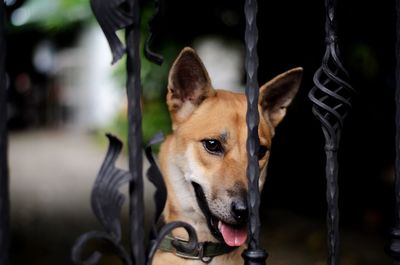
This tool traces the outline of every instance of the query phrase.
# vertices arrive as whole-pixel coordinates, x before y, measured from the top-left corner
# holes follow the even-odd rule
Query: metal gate
[[[113,62],[118,61],[126,52],[127,58],[127,81],[126,90],[128,98],[128,118],[129,172],[116,168],[114,163],[121,149],[121,143],[114,137],[109,134],[110,145],[107,155],[93,188],[92,197],[92,207],[98,220],[102,224],[104,231],[89,232],[81,236],[73,248],[72,257],[76,264],[95,264],[102,256],[97,251],[85,260],[81,256],[83,249],[89,240],[106,240],[113,245],[115,254],[126,264],[150,264],[153,256],[163,237],[177,227],[185,228],[190,236],[189,244],[192,249],[196,248],[198,243],[196,233],[190,225],[180,222],[165,225],[152,239],[146,248],[144,241],[144,204],[143,200],[141,111],[140,104],[141,91],[139,50],[140,40],[140,2],[135,0],[118,1],[114,0],[91,0],[92,9],[107,38],[113,54]],[[339,220],[338,197],[338,161],[337,157],[344,120],[351,107],[351,101],[354,91],[350,84],[347,72],[342,64],[337,39],[335,5],[335,0],[325,0],[325,39],[326,49],[321,66],[316,72],[313,79],[315,86],[309,91],[309,97],[313,104],[313,113],[321,123],[325,141],[327,186],[326,190],[327,210],[328,264],[333,265],[339,264]],[[248,134],[247,148],[249,161],[247,172],[249,184],[249,236],[248,247],[242,255],[245,264],[266,264],[267,252],[260,247],[260,220],[259,216],[260,198],[258,183],[259,170],[257,152],[259,144],[258,135],[258,81],[257,77],[258,61],[257,49],[258,31],[256,22],[257,16],[257,0],[245,0],[244,7],[246,27],[245,31],[246,59],[245,65],[247,78],[246,93],[248,104],[247,120]],[[0,228],[0,264],[8,264],[9,256],[9,197],[8,192],[6,83],[4,64],[6,50],[4,32],[5,26],[4,4],[1,0],[0,9]],[[396,210],[396,223],[391,234],[391,241],[387,249],[395,264],[400,264],[400,124],[400,38],[396,43],[396,105],[396,181],[395,186]],[[124,197],[118,191],[119,186],[129,183],[130,233],[129,231],[130,245],[128,250],[121,243],[121,225],[119,216]],[[161,18],[156,14],[152,21],[152,28],[145,49],[147,58],[157,64],[162,64],[162,57],[151,50],[151,43]],[[115,32],[121,29],[125,30],[126,48]],[[155,1],[157,12],[167,3]],[[396,1],[397,14],[400,14],[400,2]],[[400,19],[397,17],[397,33],[400,29]],[[153,168],[154,174],[160,176],[157,168]],[[164,193],[160,186],[158,195]],[[151,148],[147,150],[150,159]]]

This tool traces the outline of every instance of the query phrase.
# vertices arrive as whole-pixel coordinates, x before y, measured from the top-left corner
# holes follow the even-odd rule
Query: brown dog
[[[158,265],[199,264],[211,260],[211,264],[242,264],[241,252],[245,246],[247,238],[247,192],[248,186],[246,174],[247,162],[246,141],[247,137],[246,114],[247,106],[246,97],[242,94],[219,90],[213,88],[208,74],[202,62],[193,49],[185,47],[175,61],[169,73],[167,103],[172,119],[173,133],[166,138],[160,149],[160,164],[167,188],[168,196],[163,215],[165,222],[182,221],[189,223],[195,228],[200,242],[214,242],[203,248],[193,255],[183,254],[173,248],[158,250],[153,263]],[[259,127],[260,147],[258,156],[260,169],[262,173],[260,177],[260,190],[264,183],[266,169],[270,154],[271,141],[276,127],[284,117],[288,106],[296,94],[300,84],[302,75],[302,68],[295,68],[276,77],[261,87],[259,105],[260,120]],[[173,238],[187,238],[186,232],[181,228],[173,231]],[[214,253],[221,249],[221,253]]]

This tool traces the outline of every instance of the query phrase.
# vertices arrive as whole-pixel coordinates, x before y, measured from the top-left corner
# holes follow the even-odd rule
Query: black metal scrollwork
[[[115,137],[108,134],[109,146],[107,154],[95,181],[91,197],[91,204],[95,215],[104,228],[105,232],[99,231],[93,231],[85,234],[78,238],[73,248],[72,255],[73,261],[77,264],[95,264],[101,259],[101,254],[97,251],[86,260],[82,260],[82,251],[89,241],[94,240],[104,240],[111,244],[115,252],[121,259],[125,265],[131,265],[132,263],[130,256],[121,244],[121,227],[120,218],[121,208],[125,200],[124,195],[120,193],[119,188],[131,180],[131,176],[129,172],[116,168],[115,163],[122,148],[122,143]]]
[[[164,1],[162,0],[156,0],[154,1],[155,5],[155,13],[150,22],[149,21],[149,26],[150,26],[148,38],[147,38],[144,52],[147,59],[159,65],[161,65],[162,64],[164,59],[161,55],[156,53],[151,50],[151,46],[154,40],[155,32],[159,30],[161,26],[161,17],[163,13],[164,7]]]
[[[136,265],[150,264],[158,246],[164,237],[175,228],[181,227],[187,230],[190,240],[186,248],[197,247],[197,237],[193,228],[188,224],[180,222],[168,224],[157,233],[154,228],[150,237],[150,246],[147,253],[145,253],[144,240],[144,212],[142,166],[141,102],[140,59],[139,51],[140,37],[140,6],[139,0],[91,0],[92,9],[107,38],[113,54],[113,64],[127,52],[127,85],[128,107],[128,137],[129,173],[115,168],[114,163],[122,145],[115,137],[109,136],[110,142],[109,150],[92,192],[92,207],[99,221],[105,228],[105,232],[94,231],[82,235],[76,242],[73,248],[73,261],[77,264],[96,264],[102,256],[97,251],[87,259],[82,261],[82,253],[84,248],[90,240],[104,240],[110,243],[114,251],[125,265],[138,264]],[[160,216],[166,200],[166,189],[161,174],[151,153],[151,148],[147,147],[146,152],[147,157],[152,165],[148,172],[149,179],[156,185],[157,190],[155,194],[156,204],[156,219]],[[130,224],[129,229],[130,251],[126,251],[121,244],[121,230],[119,218],[120,209],[124,198],[118,192],[118,188],[129,181],[129,218]],[[146,53],[150,60],[158,64],[162,63],[162,57],[154,53],[149,49],[154,35],[150,34],[146,48]],[[126,50],[114,31],[125,28]],[[156,0],[156,14],[151,23],[152,31],[156,27],[158,14],[160,9]],[[160,140],[161,136],[155,138],[154,141]]]
[[[156,209],[154,217],[155,223],[156,224],[160,217],[164,208],[166,201],[167,196],[167,192],[163,177],[158,167],[155,159],[153,155],[151,146],[155,144],[160,143],[164,138],[163,133],[158,133],[151,139],[145,149],[146,157],[150,164],[147,174],[149,181],[156,187],[156,191],[154,195],[155,205],[156,203]],[[150,240],[154,240],[157,235],[156,227],[153,227],[150,236]]]
[[[118,256],[125,265],[131,265],[135,264],[132,260],[130,255],[121,243],[121,227],[120,218],[121,208],[125,200],[124,195],[119,192],[119,188],[123,185],[131,181],[132,177],[130,173],[115,167],[115,163],[122,148],[122,142],[108,133],[109,147],[105,158],[94,184],[91,197],[91,205],[94,213],[98,220],[102,225],[105,231],[92,231],[84,234],[77,239],[72,250],[72,259],[75,264],[90,265],[97,264],[100,260],[102,256],[100,252],[96,251],[86,259],[83,258],[83,253],[89,242],[99,240],[109,243],[113,252]],[[157,233],[154,227],[151,232],[149,246],[146,257],[146,264],[150,265],[156,252],[158,247],[164,238],[177,228],[183,228],[187,231],[189,240],[182,246],[179,241],[174,242],[175,249],[182,249],[183,251],[190,252],[198,248],[198,241],[196,233],[192,226],[183,222],[173,222],[165,225]],[[146,156],[150,163],[147,173],[149,180],[155,185],[156,189],[155,195],[156,209],[155,220],[157,221],[160,216],[165,204],[167,193],[165,185],[160,171],[153,156],[151,145],[161,142],[163,138],[163,134],[157,134],[150,141],[145,150]]]
[[[326,14],[326,49],[321,66],[316,72],[313,80],[315,85],[309,93],[309,97],[313,104],[312,112],[321,123],[326,143],[325,147],[326,155],[326,169],[327,189],[326,194],[327,204],[328,254],[328,265],[334,265],[339,263],[339,219],[338,196],[338,169],[337,152],[344,120],[351,106],[350,100],[355,91],[346,80],[349,75],[341,63],[336,35],[335,20],[335,0],[325,0]]]
[[[329,140],[326,147],[333,149],[337,148],[340,138],[341,130],[343,126],[343,122],[348,113],[348,111],[351,107],[350,99],[354,93],[354,89],[346,80],[348,77],[348,73],[341,63],[336,34],[334,15],[334,1],[330,0],[326,0],[326,7],[327,11],[326,22],[326,48],[321,67],[316,72],[313,79],[315,86],[310,90],[309,97],[313,104],[313,114],[319,119],[322,124],[325,136]]]
[[[150,246],[148,252],[146,265],[151,265],[154,256],[162,240],[168,235],[176,228],[183,228],[187,231],[188,235],[188,240],[184,246],[177,240],[173,242],[174,246],[177,250],[181,250],[185,252],[191,252],[198,248],[198,240],[196,232],[194,228],[190,225],[184,222],[176,221],[178,222],[172,222],[165,225],[161,228],[158,234],[157,238],[156,238],[150,242]]]
[[[126,51],[121,41],[116,34],[117,30],[125,28],[128,26],[133,24],[134,22],[133,16],[125,10],[126,6],[126,0],[90,0],[91,7],[94,14],[106,37],[112,52],[113,57],[112,64],[116,62],[123,56]]]
[[[139,0],[91,0],[91,4],[92,10],[102,29],[109,43],[113,56],[113,63],[119,60],[126,51],[127,57],[126,67],[127,71],[127,78],[126,87],[128,102],[128,139],[129,169],[131,176],[129,187],[129,207],[130,225],[129,233],[131,252],[130,256],[134,259],[135,264],[144,264],[144,220],[143,186],[142,165],[142,156],[141,107],[140,56],[139,52],[140,38],[140,5]],[[126,48],[125,49],[115,32],[119,29],[125,29]]]

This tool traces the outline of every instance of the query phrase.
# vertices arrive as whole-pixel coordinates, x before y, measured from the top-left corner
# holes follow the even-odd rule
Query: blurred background
[[[15,265],[71,264],[70,251],[75,239],[82,233],[100,228],[90,210],[90,191],[106,150],[105,132],[111,132],[126,141],[125,58],[111,67],[111,54],[105,38],[93,17],[87,0],[6,0],[8,25],[7,30],[8,111],[11,209],[12,217],[11,262]],[[324,50],[324,1],[311,1],[281,0],[277,1],[259,1],[259,81],[261,85],[277,74],[297,66],[302,66],[305,70],[302,86],[284,121],[277,130],[261,207],[263,226],[262,240],[270,255],[267,264],[278,265],[326,265],[324,141],[319,123],[312,114],[307,94],[313,85],[312,76],[320,65]],[[342,265],[390,265],[390,259],[383,253],[388,231],[393,224],[394,132],[395,0],[375,2],[356,0],[338,1],[337,13],[339,42],[344,64],[349,71],[352,84],[357,91],[351,112],[346,120],[339,156],[340,208]],[[244,26],[243,1],[176,1],[166,1],[161,30],[156,35],[154,50],[164,55],[165,63],[160,67],[142,58],[143,114],[144,142],[158,131],[170,132],[169,118],[164,102],[168,70],[173,60],[184,46],[192,46],[197,50],[209,71],[214,86],[243,91],[245,81],[244,66]],[[148,22],[155,10],[152,1],[143,1],[142,20],[142,40],[148,35]],[[151,186],[146,188],[146,206],[151,209]],[[103,264],[121,264],[107,255]],[[120,161],[120,167],[126,168],[126,155]],[[126,208],[123,215],[126,230]]]

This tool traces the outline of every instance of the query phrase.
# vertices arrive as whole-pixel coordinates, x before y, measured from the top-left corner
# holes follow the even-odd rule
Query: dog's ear
[[[180,123],[187,119],[190,115],[206,98],[215,94],[215,92],[213,88],[208,74],[201,60],[194,50],[191,48],[186,47],[181,52],[173,64],[169,73],[168,83],[167,102],[168,107],[171,114],[174,129],[179,123]]]
[[[265,84],[260,88],[260,92],[259,103],[261,107],[263,115],[267,122],[271,124],[274,129],[281,121],[285,117],[287,107],[289,106],[296,94],[299,88],[301,81],[303,70],[301,67],[298,67],[290,70],[279,75],[274,78]]]

